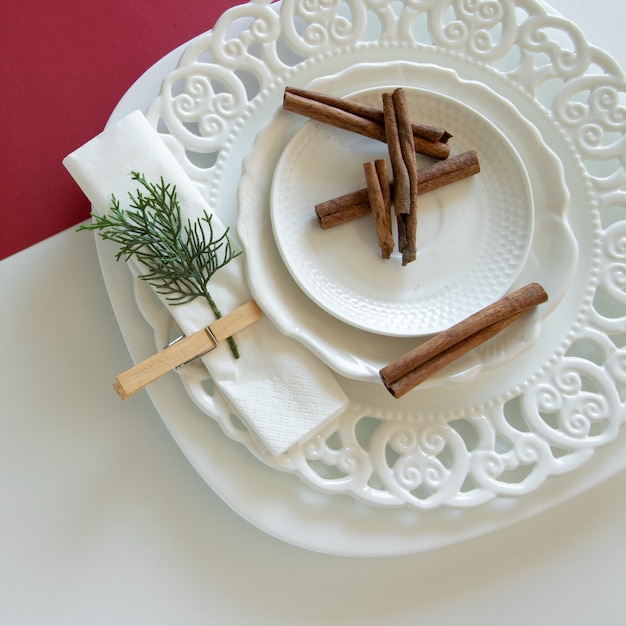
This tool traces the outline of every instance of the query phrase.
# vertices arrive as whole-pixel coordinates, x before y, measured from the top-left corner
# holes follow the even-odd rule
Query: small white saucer
[[[402,267],[399,253],[384,261],[377,245],[373,219],[368,216],[329,230],[321,230],[313,210],[317,203],[364,187],[363,161],[388,157],[387,145],[311,120],[288,143],[275,169],[271,194],[271,219],[276,242],[283,260],[295,281],[309,298],[339,320],[366,331],[387,336],[422,336],[443,330],[503,296],[512,285],[526,262],[532,240],[534,220],[533,198],[527,172],[513,145],[490,121],[463,103],[432,91],[405,87],[412,117],[451,130],[452,155],[474,148],[478,153],[481,173],[419,197],[417,260]],[[350,96],[357,101],[380,107],[383,88],[363,90]],[[419,167],[425,167],[435,160],[418,155]]]

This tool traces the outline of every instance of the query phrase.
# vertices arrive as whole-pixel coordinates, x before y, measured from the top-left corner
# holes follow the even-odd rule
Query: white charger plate
[[[286,147],[275,168],[271,193],[270,212],[274,235],[285,265],[302,290],[318,305],[342,321],[369,332],[392,336],[420,336],[440,332],[504,296],[519,274],[530,250],[534,221],[533,198],[525,168],[512,144],[491,122],[465,104],[440,93],[405,87],[407,102],[412,117],[452,132],[452,155],[472,149],[478,152],[481,169],[480,175],[419,197],[416,261],[403,266],[397,249],[389,260],[382,259],[372,219],[362,219],[332,230],[321,230],[313,209],[318,203],[364,187],[363,161],[388,158],[386,144],[312,121],[295,134]],[[350,95],[351,100],[382,109],[384,87]],[[434,161],[418,154],[418,167],[423,168]]]
[[[519,88],[518,84],[541,86],[547,74],[526,64],[516,80],[502,82],[500,71],[493,72],[473,62],[474,55],[484,60],[485,52],[481,29],[471,28],[471,53],[447,58],[467,78],[479,78],[515,102],[563,156],[568,186],[575,200],[571,208],[573,232],[580,246],[583,271],[575,273],[570,287],[557,307],[559,315],[550,317],[542,327],[543,338],[548,340],[532,358],[545,363],[528,382],[535,392],[529,397],[526,385],[511,390],[527,420],[533,407],[543,408],[572,427],[567,433],[558,424],[536,421],[532,427],[553,438],[561,451],[550,480],[530,470],[531,481],[509,482],[509,489],[475,509],[440,507],[432,511],[364,507],[354,500],[312,492],[298,478],[260,467],[245,450],[226,439],[216,441],[215,425],[204,414],[215,417],[232,438],[249,444],[245,431],[234,432],[222,414],[225,408],[218,398],[198,393],[204,381],[196,367],[183,374],[190,396],[202,410],[196,410],[170,377],[157,382],[149,391],[178,444],[203,477],[236,511],[272,535],[310,549],[337,554],[372,555],[409,553],[439,546],[490,531],[533,514],[598,482],[623,466],[616,454],[623,444],[623,409],[619,396],[625,380],[622,352],[608,336],[624,335],[623,296],[619,281],[623,256],[619,243],[623,226],[619,210],[612,211],[608,188],[622,180],[618,174],[599,190],[593,182],[613,172],[612,158],[621,151],[611,140],[598,151],[597,130],[611,125],[605,103],[617,100],[624,81],[621,72],[603,53],[589,47],[571,23],[547,16],[541,4],[525,5],[506,15],[506,30],[520,33],[516,43],[530,48],[533,61],[547,51],[562,50],[550,37],[531,36],[549,27],[552,33],[573,35],[582,63],[578,71],[584,75],[590,59],[605,69],[607,76],[589,78],[577,84],[598,85],[602,96],[593,108],[579,102],[568,108],[557,96],[547,108]],[[219,177],[231,162],[242,158],[252,139],[238,134],[252,112],[270,115],[273,107],[258,101],[239,122],[213,172],[205,153],[200,160],[194,151],[164,137],[192,174],[207,187],[209,198],[235,197],[236,180]],[[128,274],[111,262],[111,250],[104,245],[99,247],[104,272],[121,327],[134,355],[141,358],[154,350],[133,306]],[[493,472],[499,460],[523,458],[531,465],[538,451],[522,433],[513,450],[495,450],[488,465]],[[437,27],[441,12],[430,14],[438,50],[467,46],[467,38],[456,36],[464,30]],[[480,409],[497,428],[503,427],[497,400],[490,401]],[[247,12],[244,6],[226,15],[214,33],[218,41],[236,18]],[[160,343],[167,315],[146,309]],[[508,59],[506,45],[496,47],[495,57],[506,66],[515,80],[515,60]],[[114,120],[142,97],[133,89],[112,115]],[[601,175],[591,174],[582,167],[582,154],[599,162]],[[549,59],[557,72],[574,73],[561,62],[573,58],[569,54]],[[346,384],[350,391],[367,399],[372,386]],[[151,116],[161,131],[174,128],[161,119]],[[513,369],[503,368],[499,381],[512,380]],[[610,210],[601,224],[597,212],[598,205]],[[515,364],[525,370],[529,366],[528,353]],[[497,12],[478,15],[479,20],[503,17]],[[167,75],[165,85],[180,78],[180,71]],[[205,44],[190,46],[187,52],[193,57]],[[520,434],[508,418],[508,435]],[[593,420],[596,424],[590,433],[580,431]],[[587,125],[588,118],[597,114],[599,124]],[[576,388],[584,370],[585,389]],[[525,10],[533,10],[532,20],[523,18]],[[225,202],[224,215],[235,208]],[[141,304],[145,294],[135,285]],[[184,66],[190,58],[184,53],[180,60]],[[305,63],[301,77],[306,80],[308,68]],[[563,131],[570,119],[573,132]],[[568,420],[574,406],[577,420]],[[556,122],[551,118],[555,109],[560,113]],[[598,348],[592,359],[587,348]],[[461,397],[449,393],[452,404]],[[255,28],[256,37],[268,32]],[[573,443],[578,450],[563,450]],[[426,403],[425,412],[434,409]],[[447,35],[457,33],[449,42]]]

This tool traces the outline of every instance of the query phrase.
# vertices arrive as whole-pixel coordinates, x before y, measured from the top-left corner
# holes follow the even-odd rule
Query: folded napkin
[[[280,333],[266,317],[235,335],[241,356],[235,360],[226,341],[204,357],[203,361],[216,386],[228,400],[236,413],[246,424],[261,443],[274,455],[279,455],[343,410],[347,403],[347,398],[328,368],[296,341]],[[64,159],[63,163],[93,205],[95,213],[105,213],[110,209],[112,193],[119,200],[122,209],[130,191],[134,193],[139,184],[130,178],[132,170],[143,173],[149,182],[159,182],[160,178],[176,186],[183,220],[196,220],[206,211],[211,214],[208,203],[141,112],[136,111],[108,128]],[[224,315],[252,298],[245,279],[243,256],[238,256],[214,274],[208,284],[211,293]],[[214,321],[215,317],[208,304],[201,297],[187,304],[173,306],[162,298],[181,330],[188,335]],[[215,213],[211,222],[217,235],[225,230]]]

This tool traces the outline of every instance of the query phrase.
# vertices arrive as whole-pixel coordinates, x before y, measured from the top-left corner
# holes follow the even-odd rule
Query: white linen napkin
[[[203,361],[215,384],[228,400],[237,414],[272,454],[279,455],[343,410],[348,399],[328,368],[296,341],[280,333],[267,318],[264,317],[236,335],[241,357],[235,360],[226,341],[204,357]],[[195,220],[205,212],[212,213],[205,199],[140,111],[135,111],[110,127],[62,160],[64,165],[89,199],[98,214],[110,210],[113,193],[123,208],[129,192],[135,192],[139,184],[131,179],[131,171],[143,173],[148,181],[156,183],[163,177],[164,181],[176,186],[183,220]],[[215,273],[208,283],[210,292],[224,314],[251,299],[245,277],[243,257],[239,256]],[[186,336],[211,323],[215,317],[208,304],[199,298],[187,304],[173,306],[161,298]],[[214,213],[212,223],[217,235],[223,233],[224,227]]]

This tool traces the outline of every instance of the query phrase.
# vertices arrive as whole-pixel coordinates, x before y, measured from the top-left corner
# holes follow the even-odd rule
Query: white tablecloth
[[[102,281],[93,238],[72,229],[0,262],[1,318],[0,437],[0,624],[65,626],[207,624],[270,626],[464,624],[626,625],[626,597],[623,590],[626,559],[626,474],[620,474],[587,493],[523,523],[471,541],[426,554],[370,560],[336,558],[307,552],[270,538],[237,516],[207,487],[175,445],[145,393],[123,403],[112,392],[109,381],[131,365]],[[624,36],[626,5],[620,0],[553,0],[552,5],[582,27],[590,41],[609,51],[626,67]]]

